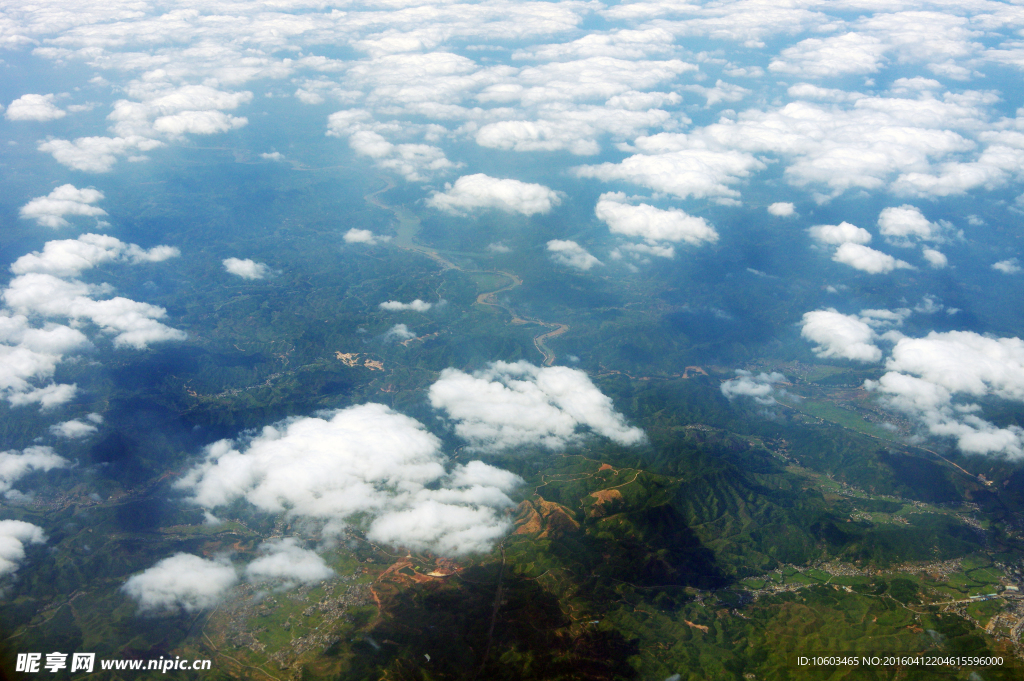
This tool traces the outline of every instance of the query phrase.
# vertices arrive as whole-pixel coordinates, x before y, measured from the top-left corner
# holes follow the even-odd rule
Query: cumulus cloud
[[[391,240],[391,236],[386,236],[376,235],[370,230],[355,228],[351,228],[344,234],[343,239],[346,243],[355,244],[359,244],[376,245],[380,243],[385,243]]]
[[[58,423],[50,426],[49,431],[51,434],[64,439],[82,439],[96,433],[98,429],[96,424],[102,423],[102,416],[94,413],[87,417],[88,422],[79,419],[75,419]]]
[[[550,212],[553,206],[559,205],[561,200],[557,192],[543,185],[523,182],[512,179],[500,179],[481,174],[475,174],[458,178],[454,185],[448,184],[444,192],[434,192],[426,204],[447,212],[459,214],[469,210],[492,208],[511,213],[519,213],[527,216],[539,213],[544,214]]]
[[[393,144],[374,131],[361,131],[352,135],[349,139],[350,146],[357,154],[375,159],[378,166],[398,173],[409,181],[426,181],[436,174],[457,168],[458,164],[451,162],[440,148],[432,145],[407,143],[403,144]]]
[[[113,136],[87,136],[72,140],[52,139],[40,143],[37,149],[52,155],[56,161],[72,169],[95,173],[109,172],[122,156],[132,160],[144,160],[141,154],[165,145],[161,138],[179,138],[187,134],[209,135],[237,129],[247,124],[247,119],[223,113],[252,100],[252,92],[225,92],[209,85],[188,84],[175,86],[159,78],[146,82],[133,81],[126,90],[133,99],[116,100],[108,117]]]
[[[645,440],[643,430],[627,425],[624,417],[613,409],[612,400],[598,390],[583,371],[562,367],[538,367],[525,361],[513,363],[496,362],[472,374],[453,369],[443,371],[439,380],[430,387],[428,394],[432,406],[444,411],[455,424],[455,432],[475,449],[495,451],[526,445],[535,445],[557,450],[580,440],[582,430],[589,430],[623,445],[635,445]]]
[[[816,240],[824,244],[839,245],[846,243],[865,244],[871,242],[872,236],[868,231],[844,221],[838,225],[816,225],[808,229],[808,233]]]
[[[16,450],[11,450],[0,452],[0,492],[7,493],[18,480],[35,471],[47,471],[68,466],[68,460],[56,454],[52,447],[42,446],[33,446],[20,451]]]
[[[364,404],[323,416],[291,419],[265,428],[256,436],[239,442],[223,440],[206,447],[206,458],[183,477],[176,486],[191,492],[193,501],[209,510],[244,499],[262,511],[322,521],[335,530],[344,522],[359,523],[371,540],[447,555],[458,555],[489,550],[508,530],[511,522],[499,512],[514,504],[506,495],[521,482],[518,476],[477,461],[446,468],[447,458],[440,452],[440,442],[417,421],[379,404]]]
[[[42,95],[38,94],[26,94],[11,102],[4,116],[9,120],[16,121],[50,121],[65,117],[67,113],[54,104],[55,94]]]
[[[269,272],[269,267],[262,263],[258,263],[250,259],[240,259],[232,257],[223,260],[222,263],[227,272],[245,279],[253,280],[264,278]]]
[[[141,613],[175,612],[181,610],[191,613],[213,607],[221,601],[238,580],[235,568],[226,562],[205,559],[186,553],[179,553],[162,560],[146,570],[129,578],[120,590],[137,602]]]
[[[1020,273],[1022,268],[1020,267],[1017,257],[1005,260],[994,263],[991,267],[995,270],[1010,275]]]
[[[836,262],[848,265],[856,269],[872,274],[889,273],[896,269],[915,269],[912,265],[902,260],[897,259],[889,255],[858,243],[846,242],[839,246],[832,259]]]
[[[871,363],[880,361],[882,357],[882,350],[874,344],[876,336],[871,326],[862,319],[852,315],[844,315],[832,308],[804,313],[802,320],[801,336],[817,344],[814,351],[817,356],[824,358],[833,357]]]
[[[558,264],[586,271],[597,265],[602,265],[603,263],[577,243],[570,240],[552,240],[547,242],[547,249],[552,255],[552,259]]]
[[[787,202],[776,202],[769,205],[767,209],[770,214],[779,217],[788,217],[795,214],[795,207],[793,203]]]
[[[207,135],[225,132],[243,127],[249,122],[246,118],[232,116],[220,111],[183,111],[172,115],[157,117],[152,124],[152,129],[156,132],[172,137],[182,137],[185,133]]]
[[[70,184],[66,184],[54,189],[48,196],[34,198],[19,210],[20,217],[27,219],[34,219],[39,225],[53,228],[66,227],[71,224],[62,216],[69,215],[81,215],[95,217],[107,215],[106,211],[93,204],[105,198],[103,193],[91,188],[79,189]]]
[[[751,397],[756,403],[767,406],[775,403],[775,384],[785,381],[785,376],[777,372],[755,374],[745,370],[736,370],[737,377],[723,382],[720,388],[723,395],[731,401],[737,397],[744,396]]]
[[[716,242],[719,234],[703,218],[692,216],[679,209],[662,210],[646,204],[636,206],[621,202],[622,195],[605,194],[600,197],[595,209],[596,216],[607,224],[611,232],[628,236],[642,238],[652,245],[662,241],[677,242],[682,241],[694,246]]]
[[[72,141],[61,139],[52,139],[40,143],[37,148],[41,152],[49,153],[59,163],[74,170],[92,173],[105,173],[110,171],[117,162],[119,157],[145,152],[165,145],[161,141],[138,136],[126,137],[112,137],[92,136],[77,138]]]
[[[887,373],[878,381],[867,381],[865,386],[882,394],[886,405],[914,417],[931,435],[954,438],[962,452],[982,454],[998,453],[1017,459],[1024,457],[1024,430],[1016,426],[999,427],[979,417],[981,406],[968,400],[987,397],[1024,403],[1024,341],[1018,338],[990,338],[971,332],[954,331],[943,333],[933,332],[922,338],[902,338],[896,343],[886,364]]]
[[[935,269],[942,269],[948,265],[948,260],[946,255],[939,251],[931,248],[924,247],[922,250],[922,255],[931,267]]]
[[[264,542],[259,549],[260,555],[246,566],[245,571],[246,579],[251,582],[279,581],[288,585],[298,583],[311,583],[331,578],[335,573],[317,553],[301,547],[295,538],[289,537]]]
[[[1023,151],[1003,133],[980,146],[972,137],[991,127],[987,109],[992,93],[972,92],[961,95],[947,93],[940,97],[907,98],[857,95],[821,103],[795,101],[767,110],[748,109],[686,134],[667,132],[637,138],[628,149],[640,152],[618,163],[579,167],[576,174],[606,180],[624,180],[679,196],[738,198],[735,185],[766,166],[759,154],[775,154],[786,161],[784,178],[797,187],[822,186],[827,192],[815,197],[824,200],[853,188],[876,190],[889,187],[894,193],[916,195],[950,195],[980,186],[995,187],[1008,182],[1018,172]]]
[[[404,311],[427,312],[433,307],[433,304],[424,301],[419,298],[409,303],[404,303],[392,300],[380,303],[379,307],[384,310],[391,311]]]
[[[77,239],[46,242],[42,251],[23,255],[9,267],[16,276],[0,294],[6,307],[0,310],[0,394],[15,406],[38,403],[45,409],[65,403],[75,397],[75,385],[60,384],[34,385],[39,381],[49,381],[64,355],[91,347],[90,339],[77,327],[88,321],[112,336],[115,346],[142,349],[155,342],[184,339],[187,334],[158,322],[167,314],[163,308],[120,297],[97,299],[110,293],[110,286],[87,284],[73,277],[98,265],[115,262],[134,264],[162,261],[179,254],[178,248],[159,246],[147,250],[106,235],[84,234]],[[68,320],[69,326],[52,320]]]
[[[913,245],[912,240],[916,239],[928,241],[941,241],[941,227],[927,220],[918,208],[910,205],[903,205],[899,207],[891,207],[882,210],[878,219],[878,224],[881,234],[886,237],[886,241],[895,245],[909,247]]]
[[[409,330],[406,324],[394,324],[384,335],[384,340],[396,340],[403,341],[417,338],[417,334]]]
[[[327,136],[348,138],[350,148],[359,155],[374,159],[377,166],[397,172],[410,181],[424,181],[436,175],[456,168],[462,165],[451,162],[439,147],[420,143],[392,143],[383,134],[407,133],[419,127],[411,124],[404,129],[397,129],[393,126],[374,123],[372,113],[363,109],[351,109],[336,112],[328,117]]]
[[[638,139],[634,144],[641,153],[628,157],[621,162],[577,167],[574,172],[581,177],[591,177],[607,181],[624,180],[683,198],[736,198],[740,193],[731,187],[754,171],[764,169],[764,163],[752,155],[741,151],[707,149],[706,145],[691,142],[685,135],[663,133],[649,138]]]
[[[42,252],[35,252],[19,257],[10,267],[12,274],[23,275],[32,273],[51,275],[58,277],[72,277],[98,265],[114,262],[123,262],[134,264],[149,262],[160,262],[180,255],[180,251],[175,247],[159,246],[147,250],[133,244],[123,242],[111,236],[88,233],[74,239],[49,241],[45,243]]]
[[[852,32],[823,39],[811,38],[783,50],[778,58],[772,61],[768,66],[770,72],[814,78],[834,77],[846,74],[862,74],[877,72],[881,65],[882,56],[889,48],[879,38],[861,33]]]
[[[0,577],[14,573],[25,558],[25,544],[39,544],[46,542],[46,536],[42,528],[28,522],[16,520],[0,520]]]

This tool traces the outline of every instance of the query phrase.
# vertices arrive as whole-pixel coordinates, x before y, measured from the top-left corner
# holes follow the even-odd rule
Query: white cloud
[[[496,242],[488,245],[487,250],[492,253],[501,254],[509,253],[512,249],[504,243],[500,242]]]
[[[771,61],[768,68],[770,72],[814,78],[834,77],[846,74],[857,74],[874,73],[881,67],[882,57],[888,48],[879,38],[859,33],[852,32],[823,39],[815,38],[807,39],[781,51],[780,58]]]
[[[900,246],[912,246],[911,239],[917,239],[929,241],[941,241],[941,227],[927,220],[918,208],[910,205],[903,205],[899,207],[891,207],[883,209],[879,215],[878,222],[881,234],[886,237],[887,242]]]
[[[284,160],[284,156],[279,152],[276,151],[272,152],[265,152],[260,154],[260,158],[267,160],[276,161],[280,161]]]
[[[435,408],[444,410],[455,424],[455,432],[477,449],[495,451],[526,445],[535,445],[557,450],[579,440],[581,428],[591,430],[622,445],[636,445],[645,439],[643,431],[627,425],[623,416],[614,410],[612,400],[598,390],[583,371],[562,367],[538,367],[524,361],[514,363],[496,362],[472,374],[447,368],[429,390],[429,399]]]
[[[88,423],[81,420],[75,419],[55,424],[50,426],[49,431],[51,434],[61,438],[70,439],[81,439],[89,436],[97,432],[97,428],[95,423]],[[90,414],[90,417],[99,417],[101,423],[103,418],[96,414]]]
[[[16,121],[50,121],[65,117],[67,113],[54,104],[55,94],[42,95],[38,94],[26,94],[11,102],[4,116],[9,120]]]
[[[840,245],[833,257],[834,261],[848,265],[856,269],[872,274],[888,273],[896,269],[914,269],[912,265],[901,260],[896,259],[889,255],[863,245],[851,242],[847,242]]]
[[[698,92],[706,98],[706,109],[722,102],[733,103],[740,101],[750,94],[750,90],[734,84],[727,83],[719,79],[714,88],[708,88],[697,85],[686,86],[687,90]]]
[[[0,493],[8,492],[18,480],[34,471],[48,471],[52,469],[65,467],[69,465],[68,460],[56,454],[51,447],[43,446],[33,446],[20,451],[16,450],[11,450],[0,452]]]
[[[767,209],[771,215],[779,217],[787,217],[795,215],[795,207],[793,203],[787,202],[776,202],[769,205]]]
[[[547,244],[547,249],[552,255],[552,259],[558,264],[586,271],[597,265],[602,265],[603,263],[577,243],[570,240],[549,240]]]
[[[34,252],[18,258],[9,268],[16,276],[0,294],[6,308],[0,309],[0,395],[16,406],[37,403],[46,409],[73,400],[77,386],[51,383],[37,387],[34,382],[50,380],[63,355],[90,347],[89,339],[82,330],[49,320],[65,319],[74,327],[89,321],[106,333],[114,334],[114,345],[143,349],[153,342],[184,339],[186,334],[157,322],[167,314],[163,308],[119,297],[97,300],[111,291],[108,285],[90,285],[72,277],[98,265],[114,262],[132,263],[159,262],[180,254],[177,248],[160,246],[147,250],[106,235],[84,234],[77,239],[47,242],[41,252]]]
[[[42,528],[28,522],[17,520],[0,520],[0,577],[11,574],[17,570],[25,555],[24,544],[37,544],[46,542],[46,536]]]
[[[3,299],[14,313],[26,315],[36,314],[48,317],[68,318],[73,321],[88,321],[98,326],[105,333],[112,334],[115,347],[128,347],[143,349],[156,342],[182,340],[188,336],[183,332],[169,327],[156,320],[166,317],[166,309],[121,297],[97,300],[91,296],[104,293],[104,287],[88,286],[76,280],[67,281],[48,274],[31,273],[16,277],[2,293]]]
[[[692,216],[679,209],[662,210],[646,204],[635,206],[619,201],[620,195],[604,194],[600,198],[595,208],[595,213],[598,218],[608,224],[611,232],[628,236],[644,238],[650,245],[662,241],[678,242],[682,241],[695,246],[718,241],[718,233],[703,218]]]
[[[198,556],[184,553],[179,553],[162,560],[146,570],[129,578],[121,588],[125,594],[137,601],[141,613],[152,613],[183,610],[192,613],[212,607],[219,603],[238,580],[235,568],[225,562],[204,559]]]
[[[971,332],[953,331],[945,333],[932,332],[924,338],[902,338],[896,344],[886,364],[887,373],[877,382],[869,381],[865,386],[883,394],[887,405],[914,417],[933,435],[955,438],[961,450],[968,453],[1000,453],[1015,459],[1024,458],[1024,430],[1016,426],[998,427],[978,416],[979,406],[962,400],[966,398],[994,397],[1024,403],[1024,341],[1018,338],[990,338]]]
[[[620,101],[620,107],[589,105],[561,102],[544,105],[538,113],[544,117],[537,120],[503,120],[480,127],[475,136],[477,144],[484,147],[522,152],[566,150],[573,155],[593,155],[599,153],[601,147],[597,140],[607,134],[616,140],[630,139],[653,128],[674,128],[680,123],[688,123],[690,119],[658,109],[636,110],[625,107],[635,106],[637,101]]]
[[[1022,269],[1020,266],[1017,257],[997,262],[992,265],[992,269],[1002,272],[1002,273],[1010,275],[1019,273]]]
[[[384,335],[384,340],[396,340],[403,341],[417,338],[417,334],[409,330],[407,324],[394,324]]]
[[[36,381],[50,379],[64,354],[84,349],[90,346],[88,339],[81,331],[63,325],[49,324],[41,328],[32,327],[27,316],[12,314],[6,310],[0,310],[0,394],[16,406],[38,402],[46,409],[73,399],[76,387],[66,385],[59,387],[52,384],[46,388],[37,388],[32,384]]]
[[[70,402],[77,393],[77,384],[57,384],[51,383],[40,388],[30,388],[23,391],[10,390],[6,392],[6,399],[14,406],[24,406],[32,404],[40,404],[40,409],[44,411]]]
[[[231,116],[220,111],[183,111],[172,115],[157,117],[151,125],[154,131],[173,137],[180,137],[187,133],[207,135],[225,132],[243,127],[248,123],[247,118]]]
[[[343,239],[346,243],[355,244],[360,244],[375,245],[379,243],[383,243],[390,241],[391,237],[387,236],[375,235],[372,231],[363,229],[352,228],[344,234]]]
[[[206,459],[186,474],[176,486],[191,491],[193,501],[210,510],[243,498],[262,511],[323,521],[336,531],[343,522],[359,523],[371,540],[453,556],[489,550],[508,530],[511,522],[499,512],[513,504],[506,494],[522,481],[515,474],[475,461],[446,470],[447,458],[440,452],[440,441],[418,422],[379,404],[367,404],[340,410],[328,416],[291,419],[263,429],[259,434],[239,443],[223,440],[206,447]]]
[[[260,555],[246,566],[245,573],[247,580],[251,582],[281,581],[286,584],[318,582],[332,577],[335,573],[317,553],[301,547],[295,538],[288,537],[264,542],[259,548]]]
[[[65,184],[55,189],[46,196],[34,198],[19,210],[20,217],[27,219],[34,219],[39,225],[54,228],[65,227],[71,224],[62,216],[67,215],[80,215],[96,217],[107,215],[106,211],[93,204],[103,199],[105,194],[92,188],[79,189],[70,184]]]
[[[930,267],[937,269],[942,269],[948,265],[948,258],[941,252],[937,250],[925,247],[922,250],[922,255],[928,263]]]
[[[824,88],[808,83],[798,83],[787,88],[787,94],[795,99],[814,100],[837,101],[855,101],[865,96],[861,93],[831,88]]]
[[[405,311],[426,312],[430,310],[433,305],[420,299],[417,299],[409,303],[403,303],[399,301],[388,301],[380,303],[379,307],[384,310],[391,311]]]
[[[70,141],[62,139],[54,139],[41,142],[37,148],[41,152],[50,153],[57,162],[71,169],[93,173],[108,173],[116,163],[119,157],[133,153],[149,151],[165,145],[160,141],[136,136],[128,138],[92,136],[80,138]]]
[[[786,160],[784,178],[797,187],[822,185],[829,192],[815,198],[823,200],[853,188],[876,191],[891,185],[892,192],[915,195],[942,195],[961,192],[976,186],[1005,184],[1020,169],[1020,153],[1005,136],[995,139],[974,161],[960,161],[966,155],[976,154],[979,144],[971,138],[990,127],[988,105],[994,102],[992,93],[971,92],[916,99],[859,95],[825,103],[796,101],[768,110],[749,109],[683,135],[669,132],[637,138],[631,146],[641,153],[619,163],[579,167],[576,174],[608,180],[626,180],[678,196],[739,197],[733,185],[768,166],[757,154],[774,154]]]
[[[766,168],[765,164],[749,153],[732,150],[713,150],[694,143],[694,148],[679,148],[690,144],[687,136],[663,133],[649,138],[638,139],[635,144],[642,153],[631,156],[621,162],[577,167],[574,172],[581,177],[592,177],[606,181],[625,180],[682,198],[736,197],[740,194],[730,186],[749,176],[754,171]]]
[[[365,131],[350,136],[350,145],[356,153],[376,159],[379,167],[396,171],[408,181],[425,181],[435,175],[458,167],[458,165],[450,161],[439,147],[423,144],[392,144],[375,132]]]
[[[222,263],[227,272],[245,279],[253,280],[265,278],[269,271],[269,267],[262,263],[258,263],[250,259],[240,259],[231,257],[223,260]]]
[[[816,240],[824,244],[839,245],[846,243],[865,244],[870,242],[872,238],[871,234],[863,229],[844,221],[838,225],[816,225],[808,229],[809,234]]]
[[[817,344],[814,351],[817,356],[824,358],[834,357],[872,363],[880,361],[882,357],[882,350],[874,344],[875,333],[871,326],[856,316],[841,314],[833,308],[804,313],[803,317],[801,336]]]
[[[459,177],[453,185],[447,183],[445,192],[434,192],[426,204],[447,212],[458,214],[468,210],[487,208],[492,208],[511,213],[519,213],[527,216],[539,213],[546,214],[555,206],[559,205],[561,201],[557,192],[540,184],[526,183],[511,179],[500,179],[481,174]]]
[[[146,262],[161,262],[170,258],[180,256],[180,251],[176,247],[159,246],[146,250],[137,245],[123,242],[112,236],[88,233],[73,239],[47,241],[41,253],[37,251],[18,258],[10,267],[11,272],[17,275],[24,275],[32,273],[52,275],[56,277],[70,277],[77,276],[83,271],[104,263],[123,262],[134,264]]]
[[[208,85],[183,85],[175,87],[165,83],[135,83],[128,90],[129,95],[141,101],[123,99],[115,102],[108,119],[114,122],[111,130],[120,137],[131,138],[179,137],[187,133],[205,135],[220,133],[243,127],[248,123],[247,118],[231,116],[225,113],[251,101],[252,93],[247,91],[237,92],[227,92]]]
[[[634,243],[630,243],[622,246],[611,253],[612,258],[618,259],[622,250],[632,254],[637,258],[642,258],[645,256],[650,256],[661,257],[670,259],[675,257],[675,250],[673,246],[664,244]]]
[[[878,309],[864,309],[860,311],[860,320],[875,329],[896,326],[901,326],[905,319],[910,316],[911,310],[907,308],[897,308],[896,310]],[[925,296],[925,300],[933,304],[933,298]],[[920,308],[916,311],[922,311]]]
[[[747,396],[752,398],[756,403],[768,406],[776,403],[774,396],[775,391],[774,384],[785,381],[785,376],[777,372],[753,374],[745,370],[736,370],[737,377],[723,382],[720,388],[723,395],[731,401],[740,396]]]

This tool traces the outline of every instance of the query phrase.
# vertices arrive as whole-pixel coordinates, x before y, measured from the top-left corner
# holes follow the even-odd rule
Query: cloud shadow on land
[[[502,596],[488,650],[489,631],[499,576],[500,562],[465,569],[460,576],[380,594],[383,606],[383,619],[357,644],[352,679],[386,675],[393,679],[501,679],[516,680],[561,678],[628,679],[638,675],[626,660],[640,651],[637,644],[615,631],[604,631],[594,624],[581,627],[563,612],[556,595],[507,566],[501,582]]]

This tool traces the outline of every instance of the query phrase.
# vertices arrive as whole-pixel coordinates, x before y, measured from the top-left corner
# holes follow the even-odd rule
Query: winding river
[[[556,358],[556,353],[546,345],[546,341],[566,333],[570,328],[567,324],[543,321],[538,319],[519,315],[514,309],[497,301],[497,295],[514,289],[522,285],[522,279],[514,273],[502,270],[479,270],[462,268],[449,260],[435,250],[418,243],[415,238],[421,227],[421,221],[415,213],[403,207],[386,204],[378,197],[395,186],[392,178],[386,178],[387,185],[363,197],[371,205],[393,213],[398,221],[397,234],[391,243],[400,248],[422,254],[438,263],[445,270],[450,269],[470,274],[496,274],[507,278],[510,283],[488,292],[480,293],[474,303],[498,308],[510,315],[509,324],[531,324],[540,326],[546,329],[532,338],[534,347],[543,356],[542,365],[551,366]]]

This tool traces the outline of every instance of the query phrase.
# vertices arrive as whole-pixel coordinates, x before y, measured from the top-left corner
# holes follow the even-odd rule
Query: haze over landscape
[[[98,660],[143,660],[139,672],[96,666],[96,678],[157,678],[148,660],[212,660],[204,679],[1014,679],[1024,670],[1024,309],[1021,228],[1024,212],[1024,6],[1016,2],[843,1],[423,2],[44,1],[0,6],[0,164],[0,603],[0,676],[33,678],[25,653],[95,653]],[[904,662],[872,666],[798,663],[812,656],[903,656]],[[68,665],[40,672],[57,679],[86,676]],[[904,659],[925,654],[956,661],[927,666]]]

